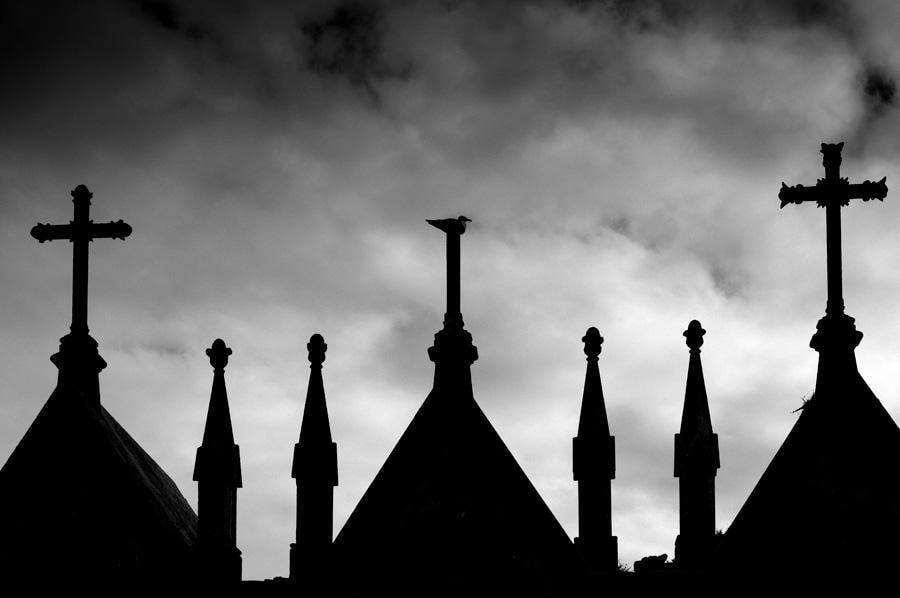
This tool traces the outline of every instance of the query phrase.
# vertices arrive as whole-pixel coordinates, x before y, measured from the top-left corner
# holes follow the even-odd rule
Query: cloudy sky
[[[35,222],[65,223],[72,217],[69,191],[83,182],[95,193],[92,215],[97,222],[123,218],[135,228],[128,241],[97,240],[91,247],[90,327],[109,366],[100,377],[103,404],[168,472],[195,506],[194,451],[201,438],[212,375],[204,350],[219,336],[235,350],[225,375],[244,469],[237,531],[247,579],[287,575],[296,493],[290,471],[308,375],[305,344],[312,333],[322,332],[329,346],[324,374],[341,475],[335,494],[335,531],[342,525],[431,387],[432,365],[425,354],[444,312],[444,241],[424,220],[465,214],[474,220],[462,242],[462,309],[481,356],[472,369],[477,400],[570,535],[578,535],[570,452],[585,376],[581,337],[592,324],[606,337],[600,364],[618,457],[613,522],[623,562],[672,550],[679,523],[672,436],[678,430],[688,356],[682,333],[694,317],[707,329],[703,357],[714,427],[719,435],[722,466],[717,479],[717,525],[726,529],[798,415],[792,413],[813,390],[817,355],[807,346],[825,302],[824,213],[809,205],[778,208],[779,183],[812,183],[822,175],[820,142],[845,141],[843,173],[855,180],[900,177],[895,75],[900,71],[900,7],[894,2],[431,1],[421,2],[186,2],[108,0],[91,3],[5,1],[0,14],[0,462],[4,462],[54,387],[57,372],[48,359],[70,323],[71,248],[65,243],[39,244],[28,235]],[[861,372],[896,420],[900,403],[893,367],[900,359],[899,202],[890,194],[884,203],[854,203],[844,214],[845,303],[866,336],[857,352]]]

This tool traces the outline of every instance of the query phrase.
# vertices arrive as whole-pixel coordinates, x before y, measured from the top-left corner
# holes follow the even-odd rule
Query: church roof
[[[440,331],[429,354],[436,363],[434,386],[335,541],[337,569],[351,574],[344,580],[377,594],[389,589],[393,594],[502,595],[558,595],[580,575],[580,563],[570,540],[510,452],[473,397],[469,367],[477,355],[469,334],[461,328]]]
[[[821,354],[815,395],[804,404],[797,421],[725,535],[719,559],[725,569],[764,567],[768,570],[789,570],[795,573],[852,573],[894,563],[897,553],[896,538],[900,536],[900,429],[858,372],[853,351],[861,336],[852,326],[852,318],[842,315],[834,319],[851,328],[844,335],[856,337],[842,356],[837,349],[822,346],[821,337],[827,330],[830,316],[823,318],[812,344]]]
[[[73,376],[67,376],[64,349],[53,360],[61,365],[60,382],[0,472],[0,567],[4,578],[19,576],[109,584],[146,578],[157,580],[183,579],[190,567],[196,542],[196,515],[171,479],[99,402],[95,373],[92,393],[89,374],[74,383]],[[82,369],[91,360],[76,358]],[[103,365],[94,347],[93,358]]]

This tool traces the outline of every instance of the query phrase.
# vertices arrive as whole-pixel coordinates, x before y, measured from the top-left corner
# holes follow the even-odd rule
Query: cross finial
[[[73,203],[88,202],[88,205],[94,194],[83,184],[79,184],[75,189],[70,192],[73,199]]]
[[[72,200],[74,205],[74,219],[67,225],[38,224],[32,228],[31,235],[40,242],[64,239],[73,242],[73,273],[72,322],[70,327],[73,333],[88,333],[87,317],[88,281],[88,243],[98,238],[124,239],[131,234],[132,228],[121,220],[96,225],[90,218],[90,206],[93,195],[85,185],[81,184],[71,191]]]
[[[216,338],[210,348],[206,349],[206,355],[209,357],[211,366],[216,370],[223,370],[227,365],[229,356],[232,354],[232,349],[227,347],[225,343],[222,339]]]
[[[596,327],[589,327],[582,339],[584,343],[584,352],[590,360],[596,360],[601,352],[601,346],[604,340]]]
[[[699,350],[703,343],[703,337],[706,332],[702,327],[698,320],[691,320],[687,329],[683,334],[686,338],[686,343],[692,352]]]
[[[887,195],[886,176],[877,182],[867,181],[857,184],[850,184],[847,178],[840,178],[841,153],[844,143],[832,144],[822,143],[820,151],[823,155],[823,165],[825,169],[825,178],[818,180],[815,186],[787,186],[784,182],[779,193],[782,208],[791,203],[799,204],[808,201],[815,201],[818,206],[826,208],[827,284],[826,314],[836,316],[844,314],[842,289],[841,240],[840,208],[849,205],[850,199],[860,199],[865,202],[874,199],[883,200]]]
[[[312,335],[307,345],[308,353],[308,358],[312,366],[321,366],[325,360],[325,354],[327,350],[327,346],[322,335],[317,333]]]

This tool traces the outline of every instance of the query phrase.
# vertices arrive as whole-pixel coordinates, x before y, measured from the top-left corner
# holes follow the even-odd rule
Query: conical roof
[[[718,563],[726,569],[763,570],[798,575],[851,575],[891,567],[900,555],[900,429],[857,371],[853,349],[861,337],[847,315],[824,317],[812,344],[821,353],[815,395],[806,402],[795,425],[724,536]],[[844,348],[834,337],[844,336]]]
[[[184,581],[190,574],[196,540],[196,516],[174,483],[101,404],[96,389],[96,373],[103,364],[96,352],[96,343],[86,335],[88,345],[67,349],[76,356],[66,356],[66,340],[54,360],[60,366],[60,382],[0,472],[0,574],[6,580],[26,577],[30,582],[106,584]],[[81,372],[77,377],[64,369],[96,367],[93,374]]]
[[[469,334],[461,328],[440,331],[429,354],[436,363],[434,386],[335,541],[336,563],[352,593],[404,595],[560,595],[575,582],[580,563],[570,540],[473,398],[469,366],[477,356]]]

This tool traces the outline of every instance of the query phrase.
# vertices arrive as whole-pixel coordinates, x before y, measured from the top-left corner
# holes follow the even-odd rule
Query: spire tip
[[[586,355],[591,358],[597,358],[601,351],[601,346],[604,340],[596,327],[589,327],[582,338],[582,342],[585,342],[584,351]]]
[[[308,358],[311,364],[320,366],[325,360],[325,354],[327,350],[327,346],[322,335],[317,333],[311,336],[307,348],[309,353]]]
[[[228,358],[232,353],[232,349],[227,347],[225,343],[222,339],[218,338],[212,343],[212,346],[206,350],[206,355],[209,357],[211,366],[215,369],[223,369],[227,366]]]
[[[683,334],[686,338],[686,345],[692,350],[699,350],[703,343],[703,337],[706,332],[702,327],[698,320],[692,320],[689,324],[688,329]]]

